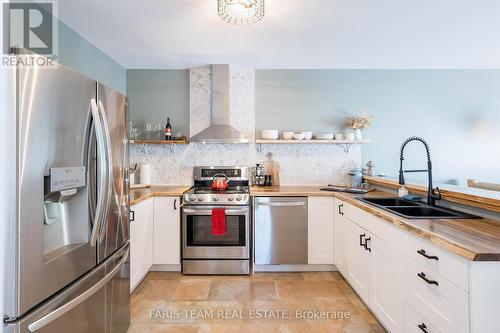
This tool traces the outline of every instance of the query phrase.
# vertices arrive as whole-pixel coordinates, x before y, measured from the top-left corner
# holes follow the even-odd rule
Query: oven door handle
[[[183,208],[183,212],[188,214],[203,215],[212,215],[212,210],[202,209],[191,209]],[[240,215],[249,213],[248,209],[244,209],[236,210],[228,209],[230,210],[226,210],[226,215]]]

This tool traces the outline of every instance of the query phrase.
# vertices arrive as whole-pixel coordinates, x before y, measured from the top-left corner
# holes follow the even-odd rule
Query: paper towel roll
[[[140,169],[140,183],[144,185],[150,185],[151,183],[151,165],[149,164],[141,164]]]

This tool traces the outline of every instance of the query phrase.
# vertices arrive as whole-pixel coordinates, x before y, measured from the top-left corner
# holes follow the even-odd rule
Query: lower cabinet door
[[[371,267],[370,296],[370,304],[371,309],[387,330],[393,333],[403,332],[404,313],[403,308],[404,303],[402,290],[403,286],[403,272],[404,262],[400,253],[389,244],[371,235],[372,239],[366,244],[371,251]]]
[[[348,242],[346,230],[346,222],[343,215],[343,202],[335,198],[334,218],[335,224],[334,228],[335,242],[335,264],[337,268],[343,276],[347,276],[347,264]]]
[[[347,277],[348,281],[364,302],[368,304],[369,296],[369,291],[370,273],[371,269],[370,264],[370,253],[363,245],[366,240],[372,236],[367,231],[351,221],[345,219],[348,230],[348,236],[347,236],[349,245],[348,254],[348,263],[347,268],[348,272]]]
[[[335,259],[334,254],[335,247],[334,246],[335,239],[334,234],[334,203],[332,197],[308,197],[308,264],[334,264]]]
[[[133,210],[134,220],[130,222],[130,289],[132,292],[142,280],[148,272],[153,262],[153,199],[149,199],[130,207],[132,212]]]
[[[175,265],[180,264],[180,228],[179,197],[154,197],[154,264],[159,265]]]

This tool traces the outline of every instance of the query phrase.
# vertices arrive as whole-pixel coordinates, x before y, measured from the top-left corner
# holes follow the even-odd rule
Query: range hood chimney
[[[211,106],[211,125],[197,134],[190,138],[190,142],[213,143],[236,144],[247,143],[250,141],[244,135],[230,124],[230,72],[229,65],[218,65],[212,65],[212,83]]]

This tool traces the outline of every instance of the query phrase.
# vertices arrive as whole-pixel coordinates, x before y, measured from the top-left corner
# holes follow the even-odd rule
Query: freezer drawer
[[[308,258],[307,210],[307,197],[256,197],[254,201],[254,256],[255,264],[260,265],[271,264],[269,265],[286,264],[307,264]]]
[[[128,330],[130,318],[129,302],[130,298],[129,287],[129,247],[128,243],[108,259],[84,276],[70,285],[60,293],[42,304],[17,322],[12,323],[6,326],[6,333],[24,333],[28,332],[47,333],[61,333],[65,332],[78,333],[124,333]]]

